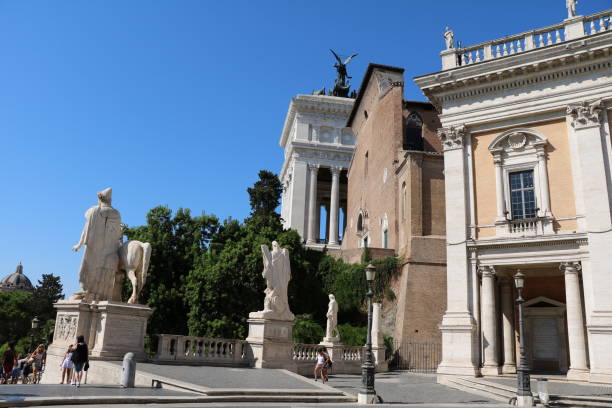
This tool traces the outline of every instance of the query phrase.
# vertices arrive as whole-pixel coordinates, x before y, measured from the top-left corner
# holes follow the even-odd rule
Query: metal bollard
[[[136,364],[134,360],[134,353],[130,352],[125,354],[123,361],[123,364],[121,380],[121,386],[125,388],[134,388],[135,384]]]

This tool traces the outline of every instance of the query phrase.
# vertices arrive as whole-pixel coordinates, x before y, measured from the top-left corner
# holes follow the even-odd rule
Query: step
[[[551,405],[554,406],[581,407],[612,407],[612,398],[608,397],[588,396],[561,396],[551,395]]]
[[[516,392],[512,392],[504,386],[479,380],[477,381],[471,377],[449,376],[439,376],[437,382],[462,391],[479,395],[498,401],[507,403],[510,399],[516,396]]]
[[[305,396],[342,396],[346,395],[342,391],[332,390],[311,390],[305,389],[283,390],[265,389],[267,390],[253,389],[213,389],[202,392],[206,395],[211,396],[229,396],[242,395],[261,396],[272,395],[283,396],[287,395],[292,396],[292,395]]]

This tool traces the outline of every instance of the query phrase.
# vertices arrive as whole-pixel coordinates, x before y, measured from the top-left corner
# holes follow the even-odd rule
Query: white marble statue
[[[108,188],[97,193],[99,204],[88,209],[85,214],[86,221],[79,241],[71,250],[78,251],[82,246],[86,246],[79,273],[79,281],[81,289],[71,296],[71,300],[100,301],[113,300],[120,301],[124,274],[132,281],[133,292],[127,303],[137,303],[138,296],[145,282],[151,253],[151,244],[138,241],[122,242],[123,232],[120,213],[111,206],[112,189]]]
[[[454,47],[454,32],[447,26],[443,35],[445,40],[446,45],[446,49],[453,49]]]
[[[264,302],[264,311],[250,313],[249,317],[254,318],[262,318],[276,320],[293,320],[294,316],[291,312],[289,307],[287,291],[289,282],[291,277],[289,251],[285,248],[281,248],[275,240],[272,244],[272,251],[270,251],[267,245],[261,245],[264,267],[262,275],[266,281],[265,297]]]
[[[76,251],[84,245],[86,246],[79,272],[79,281],[81,289],[73,295],[71,299],[100,300],[108,300],[112,298],[115,276],[117,270],[119,257],[118,251],[122,240],[121,214],[111,206],[112,189],[108,188],[97,193],[98,205],[89,208],[85,214],[86,221],[79,241],[71,250]]]
[[[578,2],[577,0],[566,0],[566,5],[568,12],[568,19],[576,17],[576,6]]]
[[[328,310],[326,315],[327,319],[327,323],[325,341],[339,341],[339,332],[337,328],[337,324],[338,304],[333,294],[329,294]]]

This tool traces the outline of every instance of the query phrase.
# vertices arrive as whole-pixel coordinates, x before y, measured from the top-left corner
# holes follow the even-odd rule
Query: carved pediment
[[[545,146],[548,143],[546,138],[538,132],[530,129],[517,128],[519,129],[513,129],[502,133],[489,145],[488,149],[493,153],[522,151],[527,150],[530,148],[536,148]]]

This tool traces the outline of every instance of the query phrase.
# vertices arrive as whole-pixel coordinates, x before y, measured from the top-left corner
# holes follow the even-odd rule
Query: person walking
[[[33,379],[32,383],[39,383],[41,378],[43,367],[45,364],[46,357],[45,346],[42,344],[40,344],[31,355],[30,359],[32,362],[33,372],[32,370],[33,375]]]
[[[16,352],[14,348],[14,343],[10,343],[8,349],[4,352],[3,357],[3,383],[8,383],[11,376],[16,357]]]
[[[88,363],[88,348],[83,335],[79,335],[77,338],[77,344],[72,347],[72,361],[74,364],[74,371],[73,380],[71,384],[77,386],[75,387],[80,387],[81,380],[85,364]]]
[[[62,373],[61,380],[60,384],[64,384],[64,378],[67,384],[70,383],[73,367],[74,369],[74,364],[72,361],[72,357],[73,353],[72,349],[73,345],[69,345],[67,350],[65,354],[64,358],[60,366]]]

